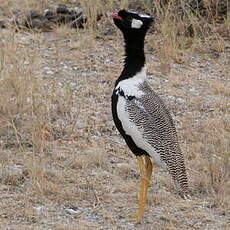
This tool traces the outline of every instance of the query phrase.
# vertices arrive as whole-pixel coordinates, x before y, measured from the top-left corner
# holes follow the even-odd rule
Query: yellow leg
[[[137,157],[139,169],[140,169],[141,180],[140,187],[139,201],[138,206],[138,210],[136,214],[134,215],[135,221],[139,222],[138,221],[143,217],[145,209],[145,205],[147,198],[147,190],[151,180],[152,171],[153,167],[150,157],[146,155],[142,155],[142,156]]]

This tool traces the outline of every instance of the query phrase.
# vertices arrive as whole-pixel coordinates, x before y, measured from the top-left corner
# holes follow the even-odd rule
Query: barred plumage
[[[170,114],[163,102],[155,92],[150,87],[147,82],[145,63],[144,46],[144,41],[145,35],[153,19],[152,17],[125,10],[121,10],[118,14],[113,14],[115,24],[123,33],[125,41],[125,52],[126,56],[124,69],[116,82],[112,97],[112,111],[115,124],[121,134],[132,152],[137,156],[141,174],[141,186],[139,204],[139,208],[136,216],[138,220],[143,216],[145,203],[147,196],[147,188],[150,182],[152,171],[152,164],[151,159],[160,166],[167,169],[172,176],[178,189],[180,196],[185,197],[188,193],[188,185],[186,171],[184,163],[184,159],[180,148],[174,123]]]
[[[184,163],[184,159],[180,148],[178,142],[177,134],[173,120],[167,108],[157,94],[153,91],[145,80],[136,84],[136,96],[133,90],[133,95],[131,96],[122,90],[122,84],[115,92],[119,94],[119,96],[124,98],[124,108],[127,114],[125,119],[120,116],[119,118],[121,121],[124,131],[131,136],[137,146],[142,149],[153,158],[158,165],[168,170],[172,176],[178,188],[179,194],[183,197],[187,195],[188,191],[187,177]],[[131,128],[127,121],[127,118],[133,124]],[[130,130],[135,126],[136,127],[135,134]],[[135,81],[133,81],[133,86],[130,79],[130,87],[135,86]],[[144,143],[140,143],[140,136],[142,137]]]
[[[176,131],[174,123],[170,114],[168,110],[165,106],[163,102],[159,97],[150,87],[146,81],[144,81],[143,84],[139,84],[138,89],[143,92],[143,96],[139,98],[132,97],[132,100],[127,100],[126,105],[126,109],[128,112],[130,121],[134,123],[137,127],[137,129],[142,131],[142,135],[144,140],[152,146],[156,153],[160,155],[161,160],[168,170],[179,187],[179,192],[182,197],[188,193],[187,177],[185,168],[184,163],[184,159],[179,145]],[[152,155],[149,153],[150,157]]]

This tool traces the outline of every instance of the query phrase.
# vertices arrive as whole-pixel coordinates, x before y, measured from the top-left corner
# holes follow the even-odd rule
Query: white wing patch
[[[122,127],[127,135],[131,136],[131,137],[137,146],[142,149],[146,151],[155,161],[159,166],[165,168],[167,167],[163,161],[161,159],[160,155],[155,151],[154,147],[149,144],[143,137],[143,128],[137,127],[134,122],[131,122],[129,118],[129,114],[127,110],[126,109],[126,99],[123,97],[118,97],[117,108],[117,114],[120,121],[121,121]]]
[[[138,29],[142,27],[141,26],[143,25],[143,23],[141,20],[133,19],[132,19],[131,27],[134,28]]]
[[[116,91],[119,88],[124,92],[125,96],[133,96],[137,98],[140,98],[144,94],[142,90],[139,89],[139,85],[142,84],[143,84],[147,77],[146,74],[146,67],[144,66],[141,70],[141,71],[136,74],[136,75],[131,78],[130,78],[120,81],[116,87]]]
[[[116,90],[120,88],[124,93],[125,97],[132,96],[137,97],[135,98],[139,98],[144,95],[144,93],[143,91],[139,89],[139,84],[142,84],[143,82],[143,80],[139,79],[132,79],[133,78],[129,79],[123,80],[117,85]]]

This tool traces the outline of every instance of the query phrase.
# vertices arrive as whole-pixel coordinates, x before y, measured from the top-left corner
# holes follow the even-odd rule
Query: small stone
[[[81,211],[72,209],[67,209],[69,208],[65,209],[66,212],[72,215],[76,215],[81,213]]]

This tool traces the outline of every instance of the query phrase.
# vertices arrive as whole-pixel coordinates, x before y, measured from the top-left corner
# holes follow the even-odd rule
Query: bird
[[[180,147],[174,122],[169,111],[160,97],[153,91],[148,82],[146,71],[146,67],[144,45],[146,34],[154,20],[154,17],[149,15],[124,9],[116,13],[112,13],[112,17],[115,25],[120,29],[123,35],[125,46],[125,50],[124,67],[116,81],[111,98],[112,116],[116,127],[125,141],[129,148],[137,158],[138,166],[140,170],[140,188],[138,206],[137,212],[132,217],[138,222],[143,218],[145,210],[147,197],[147,190],[151,181],[152,173],[155,165],[159,165],[170,173],[175,183],[179,195],[183,198],[189,196],[187,173],[182,152]]]

